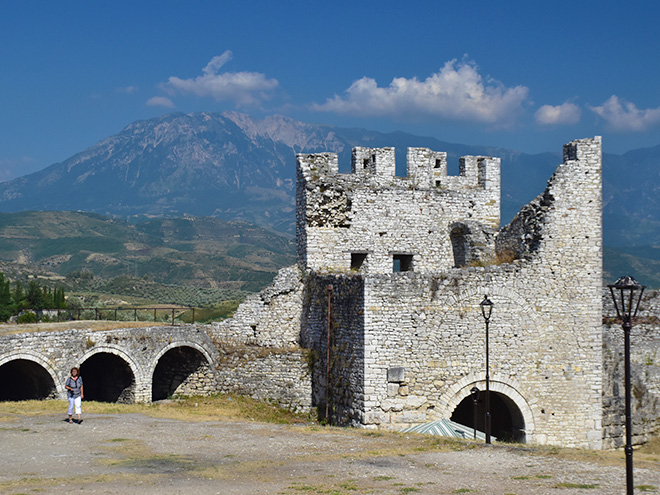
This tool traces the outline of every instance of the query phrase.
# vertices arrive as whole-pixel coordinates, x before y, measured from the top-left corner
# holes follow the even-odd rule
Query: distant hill
[[[110,278],[125,275],[138,278],[143,276],[160,283],[252,291],[259,290],[270,282],[279,268],[295,263],[293,242],[291,236],[278,235],[266,229],[241,222],[228,222],[214,218],[154,219],[136,224],[88,213],[70,212],[20,212],[0,214],[0,261],[28,266],[30,270],[41,270],[65,276],[91,272],[95,277]]]

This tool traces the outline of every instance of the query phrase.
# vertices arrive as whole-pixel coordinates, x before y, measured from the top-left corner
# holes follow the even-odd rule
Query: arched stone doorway
[[[206,356],[198,349],[188,346],[176,346],[165,351],[159,359],[153,373],[152,388],[152,401],[162,400],[174,395],[207,395],[214,390],[214,376]]]
[[[80,365],[80,374],[83,379],[85,399],[103,402],[110,402],[133,403],[135,399],[136,380],[134,374],[129,365],[125,360],[114,354],[106,352],[100,352],[92,355]]]
[[[42,366],[38,363],[30,360],[22,359],[15,359],[0,365],[0,383],[3,385],[0,388],[0,401],[35,400],[39,400],[57,397],[57,391],[55,383],[49,372]]]
[[[490,390],[491,434],[499,441],[525,443],[525,424],[523,414],[513,400],[501,393]],[[465,426],[474,427],[475,410],[472,397],[468,396],[461,401],[454,410],[450,419]],[[480,391],[478,398],[476,412],[476,430],[485,431],[485,391]]]

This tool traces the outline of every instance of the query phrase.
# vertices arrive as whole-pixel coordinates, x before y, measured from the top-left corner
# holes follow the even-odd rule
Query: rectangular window
[[[394,254],[393,257],[393,272],[397,272],[412,271],[413,265],[412,267],[413,255],[407,254]]]
[[[354,270],[360,270],[363,265],[365,260],[366,260],[367,254],[368,253],[351,253],[351,269]]]

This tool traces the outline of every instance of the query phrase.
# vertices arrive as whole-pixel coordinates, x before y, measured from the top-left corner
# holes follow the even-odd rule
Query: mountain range
[[[502,223],[507,223],[523,205],[543,191],[546,181],[561,161],[561,143],[550,153],[528,154],[509,149],[455,144],[400,132],[386,133],[305,123],[277,115],[258,120],[243,113],[175,113],[148,120],[134,122],[118,133],[60,163],[54,164],[40,171],[0,184],[0,212],[39,210],[92,212],[137,223],[148,218],[215,217],[225,220],[248,222],[292,235],[295,222],[295,154],[328,151],[339,153],[340,171],[349,171],[351,149],[355,146],[382,147],[396,147],[397,175],[405,175],[405,153],[408,146],[421,146],[448,153],[450,172],[457,173],[458,158],[463,155],[481,155],[496,156],[502,158]],[[622,155],[605,154],[603,168],[604,190],[604,243],[624,266],[638,250],[646,260],[660,262],[660,168],[657,163],[660,150],[658,146],[629,152]]]

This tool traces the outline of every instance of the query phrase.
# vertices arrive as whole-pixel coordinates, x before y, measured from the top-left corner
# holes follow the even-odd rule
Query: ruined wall
[[[424,148],[409,148],[408,153],[408,177],[394,177],[394,148],[356,148],[353,153],[352,174],[339,174],[337,156],[333,154],[298,155],[297,210],[298,255],[301,266],[314,270],[349,270],[352,264],[352,254],[363,255],[364,260],[358,268],[353,262],[353,267],[364,273],[391,273],[394,255],[410,256],[415,272],[428,272],[451,268],[455,264],[451,236],[457,222],[476,222],[492,230],[499,227],[500,186],[499,159],[488,157],[462,157],[460,164],[460,176],[446,176],[446,154],[434,152]],[[469,258],[494,257],[493,246],[486,250],[476,251]]]
[[[239,307],[232,318],[212,325],[209,332],[219,351],[219,359],[216,365],[218,391],[244,394],[261,400],[268,399],[290,409],[306,412],[312,410],[311,353],[300,346],[301,315],[303,307],[303,276],[297,266],[281,269],[271,285],[259,293],[249,296]]]

